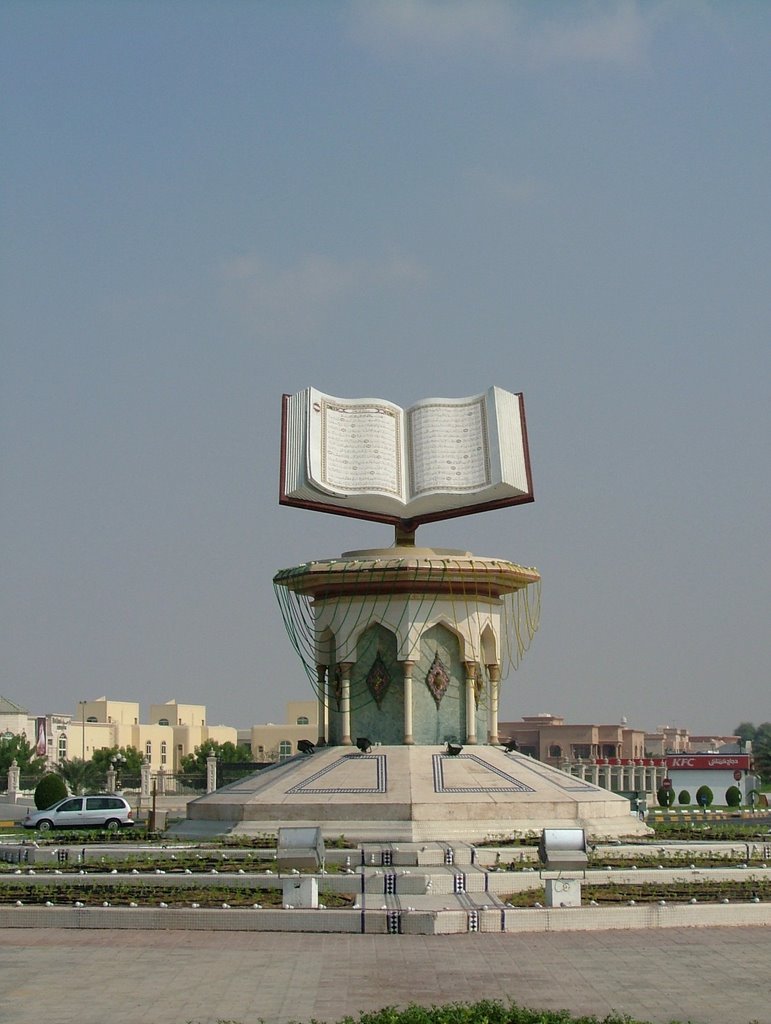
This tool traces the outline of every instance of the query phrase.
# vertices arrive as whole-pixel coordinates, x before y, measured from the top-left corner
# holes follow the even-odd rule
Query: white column
[[[322,664],[317,664],[316,668],[317,676],[318,716],[318,733],[317,744],[322,745],[326,744],[328,737],[328,707],[327,674],[327,666]]]
[[[489,744],[494,745],[499,745],[498,724],[498,715],[501,667],[497,664],[489,664],[487,666],[490,682],[490,689],[488,737]]]
[[[352,745],[351,732],[350,689],[350,684],[351,662],[340,662],[342,688],[341,705],[342,727],[342,734],[341,745]]]
[[[7,790],[9,797],[13,797],[15,803],[20,787],[20,769],[15,756],[7,772]]]
[[[404,736],[403,743],[406,745],[414,745],[413,728],[413,689],[412,685],[413,681],[412,676],[414,665],[413,661],[403,661],[404,685],[404,706],[403,710],[404,720]]]
[[[215,791],[217,787],[217,761],[216,756],[212,755],[207,756],[206,769],[206,785],[207,793],[211,793]],[[159,774],[159,782],[160,780],[160,772]]]
[[[472,662],[465,662],[466,678],[466,744],[477,744],[476,727],[476,719],[475,692],[474,688],[476,664]]]

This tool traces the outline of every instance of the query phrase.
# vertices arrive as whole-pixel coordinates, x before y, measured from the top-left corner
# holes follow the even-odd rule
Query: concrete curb
[[[437,935],[476,932],[506,932],[511,933],[565,931],[641,930],[657,928],[771,926],[771,904],[731,904],[673,905],[648,904],[643,906],[520,909],[508,908],[433,910],[275,910],[142,908],[0,907],[0,928],[19,928],[300,932]]]

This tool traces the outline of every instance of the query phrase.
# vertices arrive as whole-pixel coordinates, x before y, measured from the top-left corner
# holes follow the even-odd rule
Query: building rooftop
[[[0,714],[29,715],[29,710],[16,704],[12,701],[4,696],[0,695]]]

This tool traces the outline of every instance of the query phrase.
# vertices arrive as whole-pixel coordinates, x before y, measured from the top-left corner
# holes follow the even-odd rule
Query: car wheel
[[[114,832],[119,830],[121,826],[120,820],[115,819],[108,819],[105,824],[105,828],[109,831]]]
[[[53,827],[53,823],[47,819],[43,819],[37,823],[37,828],[42,831],[50,831]]]

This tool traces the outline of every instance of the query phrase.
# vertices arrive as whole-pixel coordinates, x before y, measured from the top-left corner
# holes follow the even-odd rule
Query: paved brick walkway
[[[736,928],[534,934],[483,934],[440,937],[124,931],[5,930],[0,936],[0,1024],[214,1024],[222,1020],[251,1024],[338,1020],[344,1014],[415,1002],[426,1004],[494,997],[535,1007],[561,1008],[601,1017],[613,1010],[661,1024],[676,1020],[702,1024],[771,1024],[768,971],[771,960],[771,928]]]

